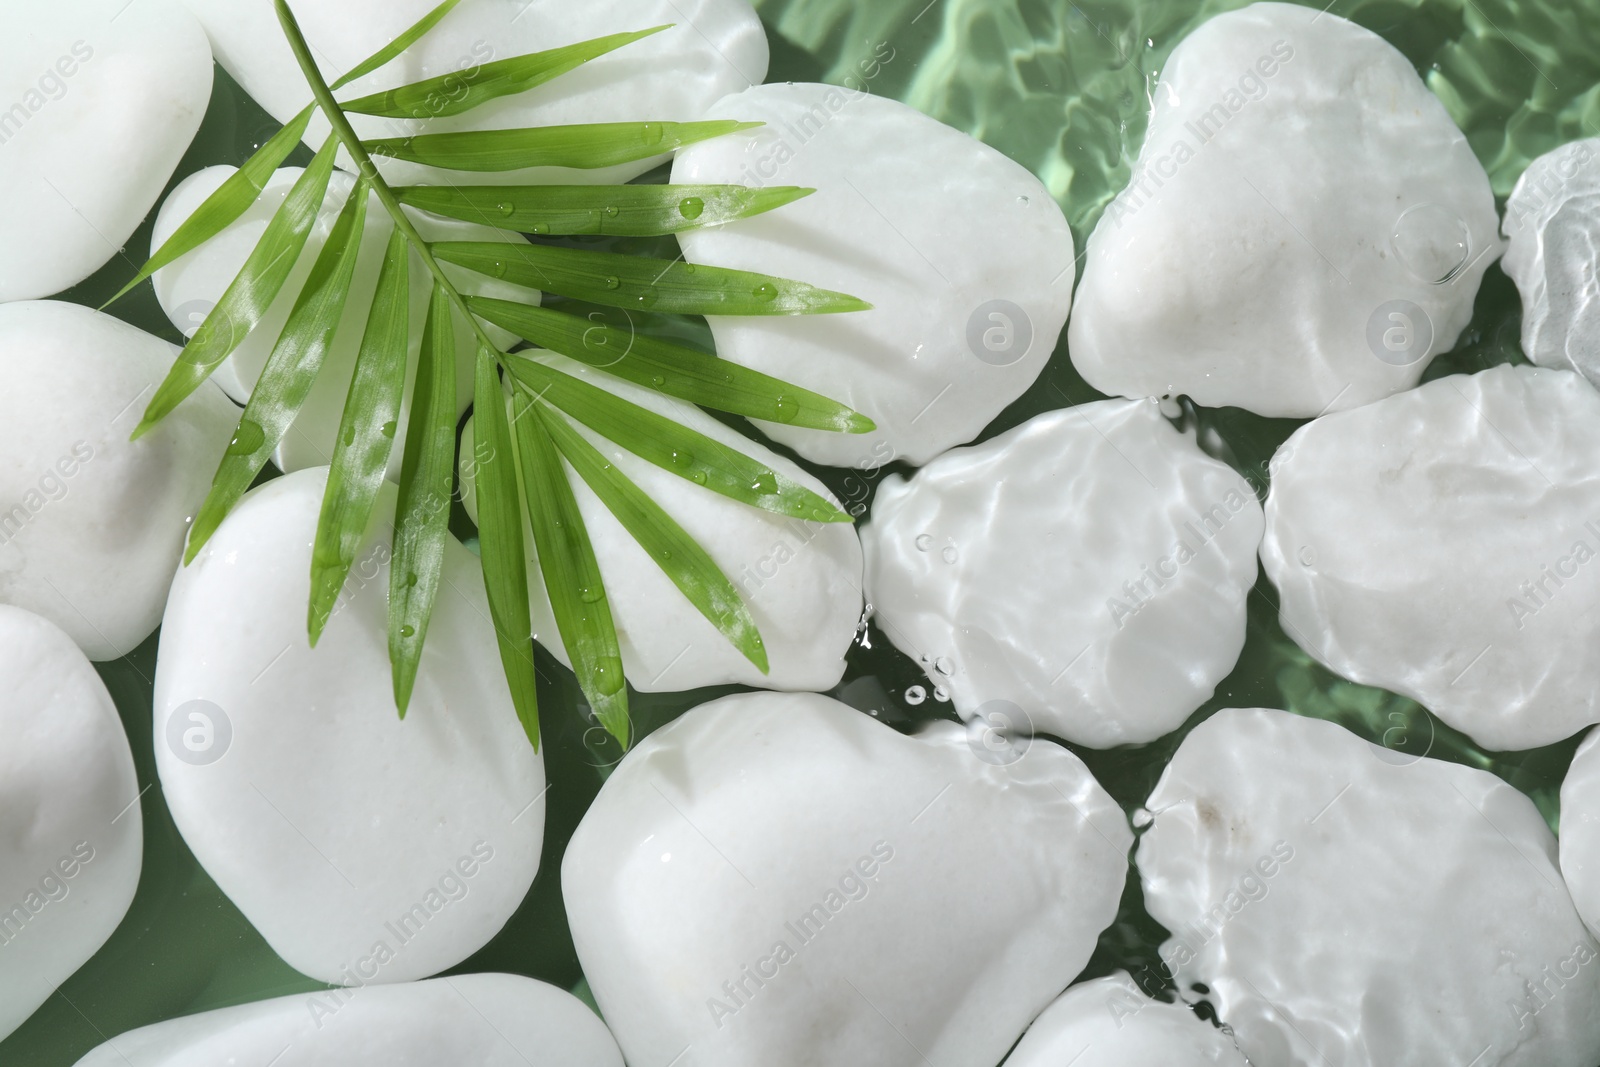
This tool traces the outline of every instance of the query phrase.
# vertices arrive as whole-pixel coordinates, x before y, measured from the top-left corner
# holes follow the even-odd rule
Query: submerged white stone
[[[601,569],[618,635],[626,678],[640,692],[673,692],[732,682],[781,690],[827,690],[839,682],[862,615],[862,549],[853,524],[819,523],[790,518],[730,499],[638,457],[578,424],[572,423],[612,464],[657,503],[705,550],[733,584],[748,608],[764,642],[770,671],[765,675],[689,602],[656,561],[633,538],[580,477],[570,479]],[[837,504],[829,489],[798,466],[691,405],[549,353],[541,357],[552,366],[698,432]],[[531,529],[523,522],[535,637],[563,663],[569,663],[536,560]],[[468,513],[476,521],[475,469],[483,454],[475,439],[475,423],[469,423],[462,440],[460,481]]]
[[[274,463],[285,472],[329,464],[393,224],[375,196],[371,198],[356,271],[334,343],[300,413],[274,454]],[[212,240],[156,272],[152,284],[164,311],[180,333],[191,337],[200,327],[244,265],[273,216],[302,172],[302,168],[283,168],[274,173],[256,203]],[[212,378],[238,403],[246,403],[355,182],[349,175],[335,172],[322,209],[292,274],[261,323],[215,371]],[[396,429],[389,465],[390,477],[398,478],[410,406],[410,399],[431,289],[431,275],[413,254],[409,267],[410,305],[407,387]],[[161,246],[237,168],[216,165],[190,176],[164,201],[152,235],[152,251]],[[524,242],[520,235],[405,209],[424,240]],[[443,268],[462,293],[538,304],[541,294],[448,264]],[[462,413],[470,405],[476,337],[468,323],[455,315],[455,345],[458,356],[457,399]],[[490,338],[503,347],[517,343],[511,333],[486,325]]]
[[[142,820],[133,757],[116,708],[95,670],[67,634],[40,616],[0,604],[0,734],[6,741],[0,748],[0,1041],[12,1032],[111,937],[133,899],[142,866]]]
[[[69,633],[92,660],[112,660],[132,651],[157,627],[192,516],[204,498],[238,418],[238,411],[214,386],[204,384],[159,425],[135,442],[128,439],[173,361],[176,348],[109,315],[70,303],[43,301],[0,305],[0,594],[0,601],[41,614]]]
[[[1317,660],[1345,677],[1411,697],[1488,749],[1517,750],[1551,744],[1600,719],[1600,661],[1592,653],[1600,639],[1600,547],[1600,394],[1571,371],[1502,365],[1472,376],[1452,376],[1360,409],[1316,420],[1292,435],[1272,461],[1262,565],[1280,593],[1280,617],[1286,633]]]
[[[1377,1067],[1405,1063],[1473,1063],[1480,1067],[1588,1067],[1600,1057],[1600,949],[1582,924],[1556,868],[1556,842],[1531,800],[1493,774],[1440,760],[1410,758],[1370,744],[1337,725],[1277,711],[1228,709],[1203,722],[1185,739],[1146,804],[1154,817],[1136,857],[1150,914],[1173,933],[1160,952],[1181,991],[1198,982],[1252,1064],[1262,1067]]]
[[[1592,932],[1600,929],[1600,741],[1600,732],[1591,731],[1579,747],[1563,780],[1560,793],[1559,855],[1561,871],[1579,913]]]
[[[1600,137],[1571,142],[1531,161],[1507,201],[1504,229],[1509,242],[1502,267],[1517,286],[1523,302],[1522,350],[1539,365],[1575,370],[1600,385]]]
[[[0,235],[0,302],[35,299],[57,293],[83,281],[118,253],[156,201],[190,143],[209,104],[213,70],[211,53],[201,26],[176,0],[73,0],[69,3],[8,2],[0,12]]]
[[[672,28],[601,57],[539,88],[495,100],[455,117],[432,114],[461,90],[450,85],[413,120],[349,115],[355,131],[364,138],[586,123],[696,120],[713,101],[765,79],[769,55],[763,26],[746,0],[479,0],[454,9],[400,58],[340,90],[341,101],[440,76],[481,71],[487,64],[602,37],[668,25]],[[276,18],[272,0],[183,0],[205,26],[220,64],[279,122],[286,122],[313,99]],[[337,4],[303,4],[295,9],[296,19],[327,77],[348,71],[412,27],[436,6],[436,0],[348,0]],[[615,183],[643,173],[661,161],[657,160],[590,170],[545,167],[499,173],[447,172],[454,184]],[[438,182],[441,172],[380,157],[375,161],[392,182]],[[329,134],[328,124],[317,114],[309,125],[305,143],[318,148]]]
[[[563,863],[563,888],[577,951],[595,997],[630,1063],[700,1067],[793,1066],[816,1063],[992,1067],[1039,1012],[1080,971],[1119,907],[1131,837],[1124,815],[1073,753],[1045,741],[1035,742],[1008,764],[980,757],[955,723],[935,723],[919,737],[905,737],[852,708],[815,694],[733,696],[701,706],[646,738],[612,773],[572,839]]]
[[[1432,356],[1449,350],[1469,320],[1479,281],[1500,250],[1493,195],[1486,175],[1462,133],[1404,56],[1378,35],[1318,7],[1261,2],[1208,20],[1174,49],[1155,88],[1149,129],[1129,185],[1107,208],[1090,239],[1069,338],[1072,361],[1088,382],[1102,391],[1135,397],[1185,393],[1204,406],[1238,406],[1268,416],[1310,417],[1363,404],[1415,385]]]
[[[342,1067],[380,1063],[388,1067],[440,1067],[447,1064],[477,1067],[622,1067],[622,1057],[604,1024],[579,1000],[554,986],[510,974],[473,974],[386,987],[287,996],[160,1022],[114,1037],[78,1061],[77,1067],[216,1067],[220,1064],[270,1064],[274,1067]]]
[[[1034,175],[992,148],[899,102],[830,85],[775,83],[720,100],[707,117],[764,122],[764,126],[686,148],[673,164],[673,182],[815,187],[815,194],[762,216],[679,235],[688,262],[755,271],[853,295],[873,305],[870,311],[824,316],[711,318],[719,355],[842,401],[876,421],[876,433],[849,436],[762,422],[762,430],[812,461],[875,470],[897,460],[918,464],[971,439],[1036,380],[1054,350],[1071,303],[1074,268],[1073,235],[1059,207]]]
[[[386,532],[395,494],[387,485],[338,607],[315,649],[308,648],[306,625],[312,543],[327,473],[313,468],[272,481],[246,496],[175,582],[165,618],[154,692],[155,759],[172,816],[197,860],[279,954],[295,969],[330,984],[360,985],[418,979],[456,965],[491,939],[520,904],[537,871],[543,834],[544,767],[518,723],[501,669],[477,559],[453,540],[447,543],[440,591],[407,717],[396,715],[386,637],[390,549]]]
[[[1118,973],[1072,986],[1034,1022],[1005,1063],[1005,1067],[1247,1067],[1246,1061],[1227,1034],[1199,1018],[1188,1006],[1157,1001],[1146,995],[1126,972]]]
[[[885,634],[946,690],[958,712],[981,728],[1046,732],[1092,748],[1151,741],[1178,727],[1232,669],[1244,644],[1247,597],[1255,582],[1263,519],[1254,491],[1241,476],[1200,450],[1192,436],[1176,430],[1153,402],[1110,400],[1047,413],[981,445],[948,452],[906,481],[892,475],[881,485],[862,537],[867,561],[867,597]]]

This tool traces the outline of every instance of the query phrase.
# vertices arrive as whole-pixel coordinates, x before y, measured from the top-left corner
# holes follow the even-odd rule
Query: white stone
[[[1313,421],[1291,436],[1272,461],[1262,565],[1280,593],[1280,617],[1287,634],[1320,662],[1347,678],[1409,696],[1488,749],[1517,750],[1551,744],[1600,719],[1600,662],[1592,653],[1600,634],[1600,497],[1600,395],[1573,372],[1502,365],[1473,376],[1452,376],[1360,409]]]
[[[0,731],[6,740],[0,747],[0,1041],[12,1032],[109,939],[129,907],[141,874],[143,841],[139,789],[130,748],[114,703],[97,673],[68,635],[45,619],[15,607],[0,605]]]
[[[1107,208],[1090,239],[1069,340],[1072,361],[1088,382],[1102,391],[1136,397],[1183,393],[1205,406],[1237,406],[1268,416],[1310,417],[1363,404],[1415,385],[1432,356],[1449,350],[1469,320],[1481,276],[1500,251],[1494,200],[1487,176],[1464,137],[1406,57],[1377,35],[1318,7],[1261,2],[1208,20],[1177,46],[1160,73],[1147,136],[1129,186]]]
[[[384,254],[394,228],[391,219],[373,195],[352,286],[335,340],[304,407],[273,456],[281,470],[292,471],[330,463],[357,357],[364,336]],[[261,198],[242,216],[212,240],[156,272],[152,283],[159,301],[175,327],[187,337],[198,330],[250,256],[270,220],[302,173],[301,168],[282,168],[268,182]],[[263,321],[215,371],[212,378],[241,405],[248,400],[303,286],[355,183],[347,174],[335,172],[322,210],[291,275]],[[433,279],[415,254],[409,264],[411,303],[407,386],[389,465],[389,476],[398,480],[414,378]],[[217,165],[190,176],[163,203],[152,237],[153,252],[236,170]],[[451,240],[524,242],[520,235],[405,209],[424,240]],[[442,268],[462,293],[538,304],[536,292],[452,266]],[[477,338],[469,325],[458,315],[453,317],[458,364],[457,393],[459,412],[470,406]],[[489,337],[503,347],[517,341],[506,331],[487,325]]]
[[[86,279],[119,252],[157,200],[195,134],[209,103],[213,72],[211,52],[199,23],[174,0],[73,0],[69,3],[9,3],[0,14],[0,235],[0,302],[39,298],[60,292]]]
[[[477,1067],[622,1067],[622,1057],[604,1024],[579,1000],[554,986],[510,974],[471,974],[394,986],[281,997],[162,1022],[114,1037],[78,1061],[77,1067],[215,1067],[220,1064],[269,1064],[273,1067],[340,1067],[381,1063],[389,1067],[438,1067],[449,1064]]]
[[[1245,638],[1247,598],[1255,582],[1263,519],[1254,491],[1240,475],[1200,451],[1191,435],[1176,431],[1153,402],[1110,400],[1047,413],[976,447],[953,450],[927,465],[909,483],[893,475],[881,485],[862,537],[867,561],[867,597],[885,634],[948,692],[957,712],[980,728],[1045,732],[1094,748],[1151,741],[1171,731],[1207,699],[1236,663]]]
[[[595,997],[630,1063],[706,1067],[872,1064],[876,1067],[992,1067],[1051,999],[1079,973],[1119,906],[1131,837],[1124,815],[1073,753],[1038,740],[1005,763],[970,747],[961,727],[944,721],[911,739],[829,698],[813,694],[745,694],[705,704],[644,739],[612,773],[572,839],[563,863],[563,889],[577,951]]]
[[[1507,201],[1504,229],[1509,242],[1502,266],[1518,287],[1523,302],[1522,349],[1538,365],[1576,370],[1595,383],[1600,383],[1600,246],[1600,137],[1568,143],[1530,162]]]
[[[686,148],[674,163],[672,181],[815,187],[816,193],[763,216],[679,235],[688,262],[756,271],[856,296],[874,306],[870,311],[799,317],[712,317],[719,355],[844,402],[877,422],[877,433],[849,436],[762,422],[761,429],[812,461],[874,470],[897,460],[920,465],[952,446],[968,442],[1035,381],[1052,354],[1069,310],[1074,276],[1073,235],[1059,207],[1032,173],[992,148],[893,99],[821,84],[776,84],[755,88],[720,101],[707,116],[762,121],[766,126]]]
[[[543,834],[544,767],[516,720],[493,637],[479,564],[459,543],[447,542],[441,588],[407,717],[396,716],[386,638],[390,551],[387,533],[395,492],[387,487],[338,607],[315,650],[308,648],[306,625],[311,552],[327,471],[313,468],[269,482],[243,500],[174,583],[163,626],[154,697],[155,750],[163,790],[183,839],[216,882],[289,965],[330,985],[404,981],[434,974],[462,961],[493,938],[521,902],[537,871]]]
[[[764,675],[696,609],[586,484],[569,470],[569,478],[596,553],[617,630],[626,678],[640,692],[672,692],[730,683],[797,691],[830,689],[839,682],[862,615],[862,550],[856,531],[850,523],[818,523],[792,519],[733,500],[643,460],[574,422],[581,434],[688,532],[736,586],[764,640],[770,671]],[[552,366],[701,433],[837,504],[825,486],[798,466],[690,405],[549,353],[541,357]],[[538,567],[530,527],[524,522],[534,632],[541,643],[564,664],[570,665]],[[473,422],[462,435],[461,492],[470,517],[477,519],[474,473],[480,455]]]
[[[605,122],[694,121],[715,100],[765,79],[769,50],[761,23],[747,0],[477,0],[455,9],[398,60],[340,90],[339,99],[347,101],[375,92],[608,35],[669,25],[673,28],[603,56],[537,89],[492,101],[461,115],[401,120],[351,114],[352,126],[362,138],[408,136],[412,134]],[[183,0],[205,26],[220,64],[280,123],[297,114],[313,98],[276,17],[272,0]],[[295,6],[298,23],[329,81],[396,39],[436,6],[436,0],[327,0]],[[498,184],[620,182],[647,171],[661,159],[594,170],[542,168],[496,173],[448,172],[455,184]],[[378,160],[381,170],[394,182],[437,182],[441,172],[392,160]],[[330,128],[318,114],[307,129],[306,144],[320,147]]]
[[[111,660],[133,651],[157,626],[191,518],[204,499],[239,414],[220,391],[206,384],[138,442],[128,439],[174,359],[176,348],[115,318],[75,304],[45,301],[0,305],[0,505],[0,601],[41,614],[68,632],[92,660]]]
[[[1590,1067],[1600,1056],[1600,949],[1583,926],[1556,868],[1556,842],[1531,800],[1491,773],[1433,759],[1408,757],[1367,743],[1336,724],[1276,711],[1228,709],[1203,722],[1185,739],[1146,804],[1155,817],[1136,855],[1149,913],[1173,934],[1160,953],[1181,991],[1199,983],[1251,1063],[1264,1067],[1377,1067],[1405,1063],[1473,1063],[1480,1067]]]
[[[1600,929],[1600,743],[1596,743],[1600,732],[1591,731],[1578,748],[1561,786],[1559,838],[1561,871],[1578,911],[1592,932]]]
[[[1242,1055],[1225,1033],[1201,1019],[1187,1006],[1161,1002],[1146,995],[1125,971],[1070,987],[1034,1022],[1005,1063],[1007,1067],[1248,1067]]]

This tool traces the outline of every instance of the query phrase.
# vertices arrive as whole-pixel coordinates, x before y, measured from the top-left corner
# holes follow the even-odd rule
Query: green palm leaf
[[[309,167],[303,172],[274,216],[242,269],[179,356],[152,399],[132,437],[138,439],[192,393],[262,320],[290,275],[323,204],[333,169],[338,139],[330,136]]]
[[[532,90],[598,57],[672,27],[665,25],[641,31],[616,34],[562,47],[481,65],[472,70],[455,72],[341,103],[344,111],[384,117],[423,119],[461,114],[491,100]]]
[[[168,414],[260,323],[288,280],[324,202],[338,150],[344,148],[362,176],[297,298],[195,526],[193,546],[202,544],[260,471],[321,373],[347,302],[371,193],[394,222],[346,399],[314,544],[307,631],[314,644],[329,619],[376,507],[404,397],[408,353],[410,258],[414,252],[432,282],[396,499],[389,598],[389,648],[396,706],[405,715],[442,577],[455,468],[455,315],[478,335],[475,398],[488,454],[476,456],[481,556],[496,638],[516,711],[532,743],[539,740],[524,512],[563,644],[600,722],[626,746],[631,733],[620,646],[600,570],[569,479],[580,476],[685,596],[751,661],[766,671],[766,652],[749,610],[713,559],[671,518],[566,420],[570,418],[665,470],[749,506],[812,522],[850,522],[835,504],[731,446],[604,390],[538,357],[505,355],[485,332],[488,321],[640,386],[719,410],[821,429],[863,433],[872,423],[841,404],[697,350],[552,310],[462,296],[443,267],[450,262],[555,293],[643,311],[761,315],[845,312],[869,307],[855,298],[764,275],[575,249],[464,242],[427,245],[406,208],[545,233],[663,235],[782,208],[810,190],[709,186],[594,188],[501,186],[473,189],[389,188],[332,92],[393,60],[457,5],[445,0],[409,31],[329,86],[285,0],[273,0],[279,23],[332,134],[272,217],[245,265],[157,391],[135,437]],[[626,123],[431,135],[375,142],[375,152],[459,170],[558,165],[597,168],[656,156],[751,123]],[[607,37],[381,93],[356,103],[382,112],[403,111],[434,91],[455,87],[450,113],[549,81],[573,67],[657,31]],[[134,284],[235,222],[309,126],[309,108],[271,139],[156,252]]]
[[[430,11],[398,37],[332,83],[330,88],[336,90],[388,64],[419,40],[459,4],[461,0],[445,0]]]
[[[544,426],[566,460],[646,553],[702,615],[715,625],[736,649],[764,674],[770,670],[766,650],[755,621],[731,581],[712,559],[680,525],[558,414],[544,419]]]
[[[662,236],[751,217],[782,207],[811,194],[815,190],[796,187],[749,188],[735,185],[651,185],[577,186],[410,186],[394,190],[402,202],[446,217],[538,235]]]
[[[102,307],[109,306],[159,270],[217,235],[242,215],[259,196],[267,182],[304,136],[315,105],[308,105],[264,144],[232,175],[178,228],[130,281]],[[425,33],[461,1],[446,0],[404,34],[376,53],[334,84],[337,88],[390,62]]]
[[[248,402],[235,435],[222,460],[211,489],[191,527],[185,562],[190,563],[260,472],[303,406],[335,337],[354,274],[366,218],[367,188],[359,182],[345,205],[305,284]]]
[[[717,493],[758,508],[802,520],[824,522],[848,522],[852,519],[829,501],[734,448],[521,353],[507,358],[506,365],[515,379],[533,393],[625,449],[674,474]]]
[[[245,213],[259,197],[273,174],[304,136],[313,108],[309,105],[264,144],[233,174],[229,176],[163,244],[128,283],[101,307],[109,306],[162,268],[216,236]]]
[[[442,576],[453,484],[456,417],[456,361],[452,305],[441,285],[434,285],[424,331],[403,457],[390,578],[390,621],[389,644],[396,704],[403,718],[408,706]]]
[[[403,396],[409,341],[409,244],[397,228],[388,242],[336,440],[313,551],[308,633],[314,647],[332,612],[366,534],[391,454]]]
[[[495,172],[537,167],[558,167],[594,169],[651,159],[686,145],[761,125],[726,120],[688,123],[660,122],[585,124],[501,130],[465,131],[380,139],[362,142],[371,155],[398,159],[444,169],[477,172]]]
[[[595,367],[620,378],[699,405],[747,417],[833,432],[866,433],[876,428],[871,419],[821,395],[689,347],[543,307],[489,298],[467,297],[469,307],[482,318],[534,344]]]
[[[491,350],[481,349],[476,360],[474,405],[478,452],[475,481],[482,567],[497,643],[517,714],[531,742],[537,750],[540,736],[537,706],[537,677],[532,655],[532,631],[520,490],[517,482],[516,453],[506,415],[506,400],[495,355]]]
[[[626,748],[631,732],[624,669],[614,623],[599,566],[566,473],[536,401],[520,392],[514,394],[516,437],[539,564],[562,641],[580,685],[601,725]]]
[[[869,310],[871,306],[855,297],[811,286],[805,283],[743,271],[606,252],[528,244],[514,245],[498,242],[439,242],[430,246],[437,259],[522,286],[603,305],[659,313],[735,316],[763,316],[842,313]]]

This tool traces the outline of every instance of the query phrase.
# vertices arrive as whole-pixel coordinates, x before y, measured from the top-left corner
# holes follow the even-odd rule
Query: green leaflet
[[[749,188],[735,185],[655,185],[579,186],[410,186],[394,190],[402,202],[446,217],[538,235],[660,236],[724,223],[765,213],[810,195],[815,190],[796,187]]]
[[[517,381],[544,400],[620,446],[666,470],[717,493],[761,509],[799,519],[820,522],[851,522],[851,518],[824,498],[731,447],[521,353],[506,357],[505,364]]]
[[[665,25],[641,31],[615,34],[567,46],[483,64],[469,70],[453,72],[340,104],[343,111],[393,118],[423,119],[461,114],[491,100],[528,91],[605,54],[672,27]]]
[[[393,41],[332,83],[330,88],[336,90],[386,65],[419,40],[458,5],[461,0],[445,0]]]
[[[540,568],[565,649],[581,687],[601,725],[626,748],[631,736],[627,688],[615,627],[598,564],[561,459],[556,450],[537,402],[518,390],[513,394],[516,439]]]
[[[173,410],[200,385],[261,321],[287,280],[323,204],[333,169],[338,140],[331,135],[310,165],[299,178],[267,227],[243,268],[178,357],[150,403],[131,437],[138,438]]]
[[[835,401],[699,350],[547,308],[489,298],[466,297],[469,306],[478,316],[535,344],[603,370],[615,376],[692,403],[746,417],[827,431],[866,433],[876,428],[870,419]]]
[[[497,643],[515,708],[527,735],[537,751],[540,735],[537,706],[537,681],[532,648],[532,630],[522,508],[513,443],[506,413],[507,399],[501,384],[495,352],[480,348],[476,363],[474,405],[479,446],[475,479],[482,570]]]
[[[239,218],[258,198],[275,171],[304,136],[313,108],[310,104],[256,151],[235,173],[225,180],[149,259],[134,278],[101,307],[109,306],[165,266],[214,237]]]
[[[665,122],[585,124],[515,129],[424,134],[362,142],[371,155],[395,158],[445,169],[481,172],[494,172],[546,166],[595,169],[650,159],[689,144],[761,125],[724,120],[689,123]]]
[[[111,305],[163,267],[214,237],[239,218],[260,195],[267,182],[304,136],[315,106],[307,106],[264,144],[197,209],[144,265],[136,276],[101,308]],[[446,0],[398,39],[375,54],[333,85],[337,88],[390,62],[431,28],[461,0]]]
[[[440,242],[430,246],[437,259],[522,286],[603,305],[663,313],[734,316],[763,316],[842,313],[869,310],[872,306],[854,297],[818,288],[805,283],[736,270],[606,252],[529,244],[519,245],[491,242]]]
[[[456,418],[456,354],[451,302],[444,289],[435,282],[425,326],[403,456],[390,577],[389,646],[396,702],[402,718],[408,707],[442,576],[453,485]]]
[[[398,227],[390,234],[336,440],[313,551],[308,631],[312,646],[316,644],[334,608],[368,527],[392,450],[406,376],[409,341],[409,245]]]
[[[364,183],[358,183],[342,210],[317,260],[251,395],[236,432],[221,461],[211,489],[191,526],[185,565],[193,559],[261,471],[304,404],[335,337],[352,282],[365,225],[368,190]]]
[[[715,562],[677,522],[557,414],[544,419],[544,425],[565,459],[636,541],[702,615],[712,622],[738,651],[765,674],[769,671],[767,652],[755,622],[736,589]]]

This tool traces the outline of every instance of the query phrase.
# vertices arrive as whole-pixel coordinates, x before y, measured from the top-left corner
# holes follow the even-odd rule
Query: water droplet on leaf
[[[604,696],[612,696],[621,690],[624,681],[622,663],[614,657],[608,657],[595,667],[593,674],[593,683],[596,690]]]
[[[792,422],[797,418],[800,409],[797,401],[787,396],[779,396],[775,403],[775,414],[777,421],[787,423]]]
[[[705,206],[704,199],[697,197],[689,197],[682,200],[679,205],[680,214],[686,219],[693,220],[698,219],[703,214]]]
[[[776,287],[769,283],[763,283],[755,288],[751,294],[757,299],[764,302],[770,302],[775,300],[778,295],[778,291]]]
[[[253,421],[246,419],[240,422],[235,433],[226,450],[228,455],[239,456],[250,456],[260,449],[265,442],[265,434],[261,426]]]
[[[609,290],[617,290],[620,286],[620,279],[615,276],[607,276],[604,281],[605,288]]]
[[[393,419],[384,423],[380,430],[381,434],[387,438],[394,438],[397,428],[397,423]]]

